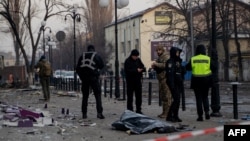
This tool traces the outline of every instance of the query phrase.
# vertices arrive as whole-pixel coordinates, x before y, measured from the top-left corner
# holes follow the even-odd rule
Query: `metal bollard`
[[[152,82],[149,82],[149,87],[148,88],[149,94],[148,101],[148,105],[151,105],[152,93]]]
[[[123,100],[126,100],[126,82],[127,81],[123,80]]]
[[[233,92],[233,107],[234,119],[238,119],[238,106],[237,91],[237,86],[241,84],[242,83],[237,82],[233,82],[229,84],[233,85],[232,86]]]
[[[186,104],[185,99],[185,92],[184,83],[182,83],[181,89],[181,93],[182,107],[182,111],[185,111],[186,110],[186,106],[185,102]]]
[[[113,77],[111,75],[110,80],[110,98],[112,98],[112,89],[113,85],[112,87],[113,83]]]
[[[104,97],[107,97],[107,81],[108,80],[104,79]]]
[[[158,93],[159,99],[158,97],[159,101],[159,106],[162,106],[162,103],[160,91]]]

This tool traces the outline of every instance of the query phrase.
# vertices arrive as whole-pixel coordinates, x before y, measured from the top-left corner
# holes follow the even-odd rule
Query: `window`
[[[136,39],[135,42],[135,49],[138,49],[139,51],[139,39]]]
[[[121,53],[124,53],[125,55],[126,50],[125,43],[123,42],[121,42],[121,48],[122,46]]]

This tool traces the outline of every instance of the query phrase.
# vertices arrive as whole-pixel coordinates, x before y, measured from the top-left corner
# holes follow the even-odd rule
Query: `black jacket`
[[[178,51],[181,52],[181,49],[174,47],[173,46],[170,50],[170,57],[167,61],[165,66],[166,66],[165,70],[166,72],[166,78],[167,78],[166,82],[170,88],[174,88],[176,84],[177,85],[182,85],[185,73],[186,72],[184,67],[182,65],[182,59],[178,56],[176,56],[176,52]]]
[[[196,77],[192,76],[191,79],[191,84],[190,88],[192,88],[192,89],[196,87],[197,88],[211,87],[212,85],[212,76],[210,75],[211,76],[201,77]],[[200,55],[198,54],[206,55],[206,48],[202,45],[198,45],[196,49],[196,54],[194,55]],[[186,70],[192,71],[191,59],[188,64],[186,66]],[[215,70],[215,66],[212,60],[210,64],[210,70],[211,68],[212,72]]]
[[[80,56],[78,60],[78,62],[76,68],[76,72],[79,76],[82,81],[85,78],[83,77],[88,77],[99,76],[100,74],[100,70],[104,67],[104,63],[101,57],[95,52],[84,52],[83,55]],[[85,56],[85,59],[87,59],[91,60],[91,58],[93,54],[95,54],[93,60],[94,63],[92,64],[88,61],[87,61],[84,63],[83,58],[84,60],[83,56]],[[83,64],[90,64],[91,67],[93,67],[93,69],[89,68],[90,67],[83,66]]]
[[[134,61],[130,55],[125,61],[124,67],[126,79],[127,81],[132,80],[141,80],[143,75],[143,74],[141,71],[140,73],[136,70],[139,68],[144,69],[143,72],[147,71],[146,70],[143,63],[142,62],[140,58],[139,58],[135,60]]]

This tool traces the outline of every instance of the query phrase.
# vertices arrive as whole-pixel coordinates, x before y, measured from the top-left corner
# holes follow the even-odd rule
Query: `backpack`
[[[43,64],[43,68],[42,72],[43,76],[50,76],[52,72],[52,69],[50,63],[47,61],[46,60]]]

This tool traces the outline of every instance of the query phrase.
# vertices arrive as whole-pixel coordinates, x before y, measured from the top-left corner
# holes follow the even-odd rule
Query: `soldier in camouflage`
[[[158,46],[156,49],[157,55],[158,55],[158,59],[152,63],[152,66],[151,66],[156,72],[159,85],[159,95],[162,102],[162,112],[158,117],[162,118],[166,118],[172,102],[172,99],[170,91],[167,84],[166,83],[165,66],[166,62],[168,58],[168,56],[165,51],[165,50],[162,46]]]

